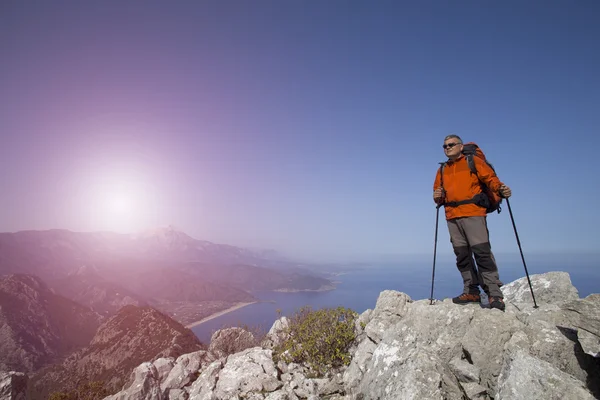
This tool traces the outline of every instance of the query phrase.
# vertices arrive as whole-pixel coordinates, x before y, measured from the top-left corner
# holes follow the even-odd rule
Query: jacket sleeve
[[[482,160],[478,157],[473,157],[479,179],[491,190],[497,193],[503,184],[499,179],[494,171],[486,162]]]
[[[436,189],[440,187],[441,183],[440,168],[438,168],[434,182],[433,187],[434,192]]]
[[[433,191],[434,191],[441,186],[441,178],[440,174],[441,168],[438,168],[434,182],[433,187]]]

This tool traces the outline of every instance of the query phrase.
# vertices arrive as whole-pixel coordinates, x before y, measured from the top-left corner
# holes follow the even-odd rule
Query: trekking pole
[[[436,208],[436,226],[435,231],[434,248],[433,263],[432,282],[430,300],[430,305],[434,304],[433,303],[434,282],[435,274],[436,255],[437,245],[438,230],[439,216],[439,210],[442,205],[443,204],[439,204]]]
[[[515,234],[518,245],[526,274],[526,275],[532,296],[532,297],[534,304],[534,308],[538,308],[535,298],[527,268],[521,245],[518,234],[510,204],[509,200],[510,199],[506,198],[506,201],[511,219]]]

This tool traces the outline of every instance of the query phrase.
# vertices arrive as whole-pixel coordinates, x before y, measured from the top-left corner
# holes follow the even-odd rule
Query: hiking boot
[[[505,311],[505,305],[504,301],[502,297],[490,297],[490,308],[494,308],[498,309],[502,311]]]
[[[458,304],[478,303],[482,302],[479,294],[466,294],[464,293],[459,296],[453,298],[452,301],[453,303]]]

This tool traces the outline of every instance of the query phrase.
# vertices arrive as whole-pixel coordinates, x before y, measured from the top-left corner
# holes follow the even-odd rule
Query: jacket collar
[[[457,162],[464,158],[465,158],[464,154],[461,154],[457,159],[453,160],[448,159],[446,162],[446,164],[451,164],[455,162]]]

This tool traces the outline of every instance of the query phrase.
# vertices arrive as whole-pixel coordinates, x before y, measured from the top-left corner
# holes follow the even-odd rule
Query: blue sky
[[[453,132],[479,144],[493,163],[501,179],[513,189],[512,206],[523,247],[527,252],[596,252],[600,218],[594,204],[599,195],[596,159],[600,121],[600,4],[596,1],[412,2],[390,1],[258,1],[88,1],[3,1],[0,5],[0,166],[4,208],[0,208],[0,231],[60,228],[82,231],[110,230],[129,233],[170,223],[196,238],[253,248],[273,248],[293,257],[355,259],[384,254],[427,254],[432,252],[435,217],[431,194],[437,163],[444,160],[441,144],[445,135]],[[493,249],[498,252],[518,252],[507,208],[502,214],[488,217]],[[440,221],[440,253],[451,253],[445,222]]]

